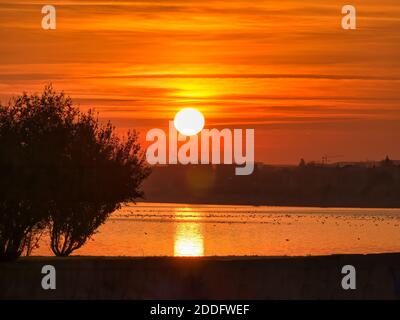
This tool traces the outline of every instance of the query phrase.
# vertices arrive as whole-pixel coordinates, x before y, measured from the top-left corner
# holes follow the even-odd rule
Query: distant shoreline
[[[152,168],[152,173],[143,183],[145,201],[202,204],[234,204],[259,206],[263,205],[308,207],[375,208],[400,208],[400,166],[394,161],[388,159],[381,162],[380,166],[345,166],[341,167],[310,164],[288,167],[261,165],[257,165],[253,174],[249,176],[241,176],[235,175],[234,166],[226,165],[215,166],[203,165],[182,165]]]
[[[400,253],[362,254],[298,257],[208,257],[194,258],[172,257],[72,257],[65,258],[45,257],[20,258],[16,262],[0,263],[0,299],[220,299],[400,299]],[[57,272],[57,289],[52,291],[41,289],[41,267],[48,264],[53,265]],[[340,285],[344,276],[341,272],[344,265],[352,265],[356,268],[357,290],[344,290]]]
[[[313,208],[332,208],[330,209],[339,208],[364,209],[400,209],[400,206],[396,207],[385,206],[377,207],[360,206],[352,205],[354,206],[337,205],[333,206],[323,205],[318,205],[296,204],[272,203],[262,203],[258,204],[241,202],[231,203],[220,203],[209,201],[211,202],[203,202],[199,201],[195,202],[185,201],[180,202],[178,201],[159,201],[143,200],[143,199],[135,203],[152,203],[167,204],[190,205],[214,205],[219,206],[217,205],[226,206],[245,206],[260,207],[264,206],[269,207],[290,207]]]

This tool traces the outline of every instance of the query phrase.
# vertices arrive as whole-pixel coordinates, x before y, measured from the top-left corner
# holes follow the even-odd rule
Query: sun
[[[185,108],[176,113],[174,120],[174,125],[177,131],[182,134],[186,136],[191,136],[195,135],[200,132],[203,128],[205,123],[204,117],[202,113],[196,109],[192,108]]]

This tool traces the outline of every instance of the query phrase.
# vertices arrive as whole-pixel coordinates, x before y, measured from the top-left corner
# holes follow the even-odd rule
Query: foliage
[[[28,255],[36,243],[37,236],[48,226],[50,227],[51,247],[56,255],[67,255],[84,244],[87,240],[115,209],[124,201],[132,201],[142,196],[141,183],[149,173],[135,132],[129,133],[126,139],[119,138],[111,124],[102,125],[92,112],[83,113],[73,106],[71,99],[62,93],[55,92],[51,86],[47,86],[42,94],[29,95],[25,93],[14,99],[6,106],[0,106],[0,260],[16,259],[25,250]]]

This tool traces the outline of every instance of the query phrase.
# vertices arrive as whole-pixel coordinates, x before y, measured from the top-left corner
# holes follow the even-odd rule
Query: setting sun
[[[174,121],[174,125],[177,131],[182,134],[186,136],[190,136],[195,135],[203,129],[205,121],[202,113],[196,109],[192,108],[184,108],[178,112],[175,116]]]

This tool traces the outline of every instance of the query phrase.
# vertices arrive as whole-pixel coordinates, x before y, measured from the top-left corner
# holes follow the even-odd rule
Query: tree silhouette
[[[80,117],[75,127],[67,149],[67,156],[64,160],[62,167],[62,186],[58,197],[57,206],[51,213],[51,249],[56,255],[65,256],[82,246],[87,240],[108,217],[114,211],[119,207],[121,202],[134,200],[142,196],[140,185],[149,172],[144,163],[136,133],[130,133],[124,142],[113,134],[113,128],[110,123],[102,127],[90,112]]]
[[[76,116],[76,111],[71,106],[71,101],[62,94],[57,95],[53,93],[51,87],[47,87],[42,96],[36,95],[29,96],[25,93],[14,99],[6,106],[0,106],[0,249],[0,260],[8,260],[17,258],[26,248],[29,253],[33,234],[45,227],[48,221],[48,205],[52,198],[52,191],[56,185],[51,179],[55,166],[61,158],[63,145],[63,139],[68,131],[68,126]]]
[[[298,166],[302,168],[304,168],[306,165],[306,163],[304,159],[302,158],[301,158]]]
[[[74,250],[82,246],[87,240],[107,218],[123,201],[132,201],[142,196],[141,183],[149,173],[135,132],[129,133],[125,139],[118,138],[111,124],[102,125],[92,112],[81,113],[64,94],[55,92],[51,86],[47,86],[41,95],[30,95],[24,94],[12,100],[8,106],[0,106],[0,173],[2,178],[0,184],[0,259],[6,260],[15,259],[25,250],[29,253],[34,242],[35,236],[49,225],[51,238],[51,248],[56,255],[68,255]]]
[[[390,159],[388,155],[386,155],[385,159],[381,161],[381,166],[386,167],[390,167],[394,165],[393,161]]]

